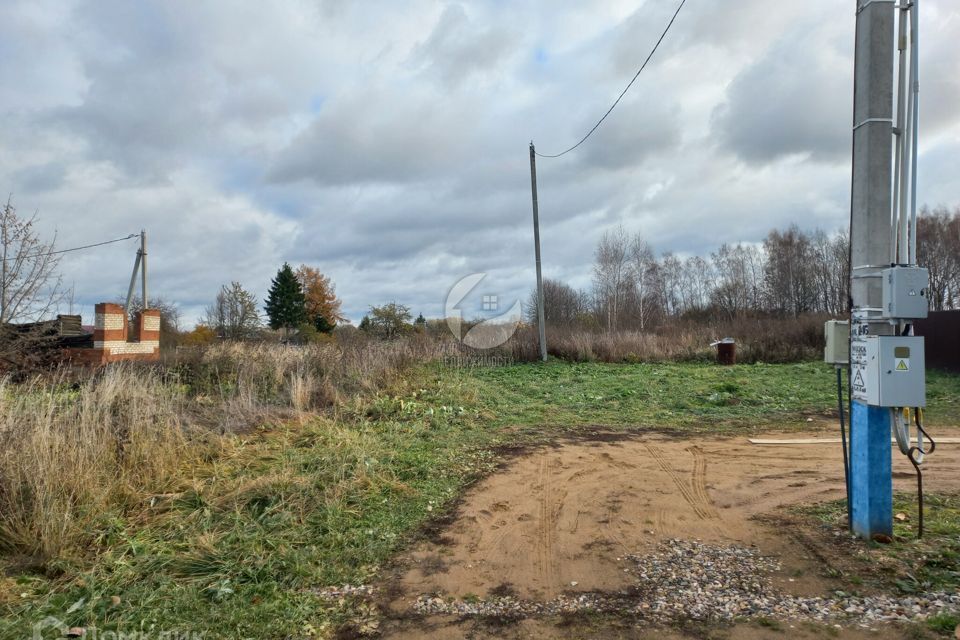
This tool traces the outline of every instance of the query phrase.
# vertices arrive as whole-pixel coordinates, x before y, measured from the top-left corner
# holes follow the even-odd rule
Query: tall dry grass
[[[197,460],[217,453],[230,433],[249,429],[270,421],[330,409],[349,399],[366,396],[396,381],[411,365],[436,359],[450,348],[441,341],[417,337],[393,342],[359,340],[348,344],[293,345],[224,343],[199,351],[186,351],[158,365],[115,364],[102,369],[82,372],[63,370],[22,383],[0,382],[0,551],[26,555],[40,563],[84,552],[109,530],[111,518],[141,510],[152,496],[176,492],[188,487]]]
[[[715,351],[710,342],[727,337],[733,337],[737,344],[737,361],[743,363],[782,363],[821,359],[823,351],[823,324],[827,316],[813,314],[796,318],[744,317],[727,320],[701,321],[678,321],[646,331],[627,331],[605,332],[563,328],[548,328],[547,339],[549,354],[562,359],[581,362],[709,362],[715,358]],[[515,350],[523,355],[536,346],[536,333],[529,329],[515,336],[515,342],[531,344],[518,345]]]
[[[0,548],[47,560],[88,543],[102,530],[104,517],[119,507],[130,507],[147,494],[166,492],[178,484],[184,462],[198,453],[196,446],[190,446],[181,424],[181,402],[156,374],[126,366],[117,366],[104,370],[79,385],[70,385],[62,372],[51,379],[34,379],[21,385],[0,384]]]

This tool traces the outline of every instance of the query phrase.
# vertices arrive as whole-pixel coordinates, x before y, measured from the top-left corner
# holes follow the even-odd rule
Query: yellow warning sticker
[[[899,358],[895,367],[896,371],[904,372],[909,371],[910,366],[909,365],[909,358]]]

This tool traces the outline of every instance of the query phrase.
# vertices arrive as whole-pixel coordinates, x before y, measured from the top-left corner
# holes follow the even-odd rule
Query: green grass
[[[745,427],[803,427],[806,415],[835,416],[837,406],[835,369],[822,363],[775,365],[756,364],[721,367],[710,364],[573,364],[554,362],[545,365],[521,365],[472,371],[482,405],[494,418],[495,424],[528,427],[566,427],[594,425],[617,429],[665,429],[689,432],[724,432]],[[928,376],[928,424],[960,424],[960,377],[931,371]]]
[[[960,495],[942,494],[925,494],[925,522],[923,538],[917,539],[918,507],[915,493],[899,493],[894,495],[894,513],[903,514],[906,519],[894,521],[894,542],[890,544],[867,543],[867,554],[855,556],[863,563],[864,574],[873,586],[893,589],[903,594],[921,594],[933,591],[952,591],[960,588]],[[818,520],[827,533],[846,530],[845,502],[843,500],[802,507],[798,511]]]
[[[404,382],[378,396],[355,399],[333,417],[308,419],[302,424],[272,425],[253,435],[225,436],[222,453],[199,468],[185,469],[183,487],[175,495],[159,496],[126,513],[106,514],[95,545],[85,557],[60,559],[39,571],[18,557],[3,558],[6,576],[0,579],[0,638],[29,637],[30,625],[52,614],[68,624],[124,632],[203,632],[205,638],[278,638],[319,636],[341,625],[370,629],[375,612],[360,602],[321,599],[315,591],[321,587],[372,582],[385,564],[431,520],[443,515],[471,481],[495,469],[497,447],[546,439],[586,425],[623,430],[666,429],[694,433],[804,424],[804,415],[830,413],[835,407],[833,370],[820,364],[738,366],[729,368],[706,365],[623,365],[550,363],[458,372],[428,366],[410,371]],[[931,374],[929,424],[958,423],[960,378]],[[939,524],[931,517],[931,540]]]
[[[926,622],[927,626],[932,630],[943,636],[950,636],[954,635],[955,631],[960,625],[960,616],[952,614],[940,614],[930,617]]]

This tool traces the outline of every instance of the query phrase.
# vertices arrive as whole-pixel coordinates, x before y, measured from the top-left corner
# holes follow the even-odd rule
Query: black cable
[[[842,386],[842,370],[840,366],[836,366],[837,382],[838,402],[843,458],[847,508],[847,513],[848,529],[852,531],[852,515],[851,504],[849,464],[847,438],[845,427],[845,421],[843,397]]]
[[[3,261],[22,260],[59,254],[92,248],[132,239],[140,235],[135,233],[125,237],[87,245],[43,253],[34,254],[25,256],[13,256],[7,258]]]
[[[909,449],[907,456],[914,467],[917,475],[918,491],[918,539],[922,538],[924,530],[924,501],[922,473],[920,463],[916,458],[916,454],[926,455],[934,452],[936,448],[936,443],[923,428],[919,409],[915,409],[915,419],[919,435],[926,437],[930,444],[928,449],[924,449],[919,446],[914,446]]]
[[[662,42],[676,19],[686,0],[681,0],[677,8],[663,32],[653,48],[639,69],[625,88],[606,112],[582,139],[573,146],[558,154],[543,154],[535,152],[538,156],[545,158],[556,158],[564,155],[575,149],[588,139],[610,114],[633,84],[647,65]]]

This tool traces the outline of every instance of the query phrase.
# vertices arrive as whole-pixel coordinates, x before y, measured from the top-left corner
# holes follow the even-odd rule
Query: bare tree
[[[543,279],[545,323],[550,327],[573,327],[581,323],[586,310],[585,306],[584,295],[565,283],[558,280]],[[538,297],[535,288],[531,293],[526,309],[527,321],[534,325],[537,321],[538,315],[537,301]]]
[[[249,338],[260,328],[261,324],[255,296],[243,288],[240,283],[234,281],[227,285],[223,285],[213,304],[207,308],[203,323],[214,329],[221,337],[232,340],[240,340]]]
[[[715,285],[710,292],[710,301],[718,310],[731,317],[739,315],[749,310],[759,308],[764,295],[762,280],[765,262],[765,256],[757,246],[740,244],[734,246],[724,243],[711,257],[713,269],[716,275]]]
[[[604,232],[595,252],[594,279],[594,296],[598,313],[605,318],[607,331],[617,330],[629,279],[629,249],[630,241],[623,227],[619,226],[616,230]]]
[[[657,262],[651,247],[638,232],[631,240],[628,249],[629,271],[629,294],[638,328],[642,331],[646,329],[656,308],[657,276]]]
[[[150,297],[148,309],[158,310],[160,314],[160,341],[163,348],[175,346],[179,341],[181,334],[180,322],[182,317],[178,305],[174,302],[162,297]],[[131,300],[128,322],[128,339],[135,339],[135,332],[136,328],[134,322],[137,313],[143,310],[142,299],[138,296],[134,296]],[[126,295],[115,297],[115,303],[122,306],[126,304]]]
[[[672,316],[680,315],[684,310],[683,288],[684,274],[684,262],[671,252],[666,252],[659,262],[655,280],[659,302],[664,314]]]
[[[960,209],[951,214],[945,207],[938,207],[931,212],[927,207],[923,207],[917,220],[917,253],[918,263],[929,270],[930,284],[929,289],[931,310],[940,311],[951,308],[957,303],[958,287],[960,283]]]
[[[681,285],[682,310],[698,312],[706,309],[709,304],[712,291],[715,285],[715,272],[710,262],[699,256],[693,256],[684,261]]]
[[[848,304],[849,276],[849,245],[848,234],[844,229],[832,237],[818,228],[810,236],[810,268],[814,291],[812,310],[836,314],[846,311]]]
[[[49,241],[42,240],[35,228],[36,215],[26,219],[19,216],[9,198],[0,215],[0,247],[2,262],[0,269],[0,323],[37,321],[54,311],[64,295],[61,287],[62,281],[57,271],[60,255],[55,253],[55,237]]]
[[[954,209],[947,230],[948,245],[954,257],[955,263],[960,263],[960,205]],[[948,302],[949,308],[957,309],[960,304],[960,264],[958,264],[952,282],[948,288]]]
[[[765,282],[772,310],[785,314],[789,313],[796,316],[803,312],[812,310],[816,297],[813,268],[814,259],[809,236],[800,230],[796,224],[792,224],[785,231],[771,230],[764,242],[764,247],[768,257],[765,272]]]

